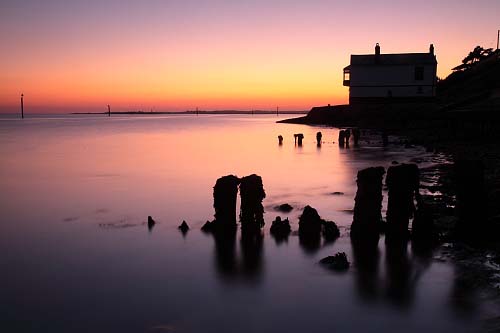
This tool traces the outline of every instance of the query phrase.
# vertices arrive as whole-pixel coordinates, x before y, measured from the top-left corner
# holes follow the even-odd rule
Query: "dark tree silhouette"
[[[484,48],[480,46],[476,46],[473,51],[469,52],[469,54],[462,60],[462,64],[453,68],[452,70],[455,71],[464,71],[469,69],[479,62],[487,58],[493,54],[495,53],[492,48],[484,49]]]

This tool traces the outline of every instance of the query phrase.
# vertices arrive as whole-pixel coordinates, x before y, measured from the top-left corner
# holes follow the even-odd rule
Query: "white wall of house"
[[[350,65],[350,97],[388,97],[390,94],[393,97],[429,97],[434,96],[435,66],[427,64],[421,65]],[[415,80],[415,66],[423,67],[423,80]]]

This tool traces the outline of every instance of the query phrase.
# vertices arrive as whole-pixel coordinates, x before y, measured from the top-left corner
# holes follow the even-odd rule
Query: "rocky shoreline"
[[[381,118],[373,114],[362,121],[353,121],[345,116],[346,108],[326,107],[330,110],[340,110],[336,116],[329,115],[329,121],[311,110],[309,116],[283,121],[285,123],[298,123],[312,125],[328,125],[344,129],[360,128],[362,133],[362,146],[371,140],[364,140],[363,136],[378,137],[390,134],[387,149],[391,149],[391,145],[401,145],[410,147],[416,145],[424,146],[428,152],[435,152],[432,161],[424,160],[411,161],[418,165],[427,164],[420,168],[420,192],[427,211],[440,237],[439,245],[434,252],[435,260],[450,260],[456,264],[461,283],[486,299],[496,303],[500,292],[500,204],[500,152],[497,135],[500,131],[493,133],[498,123],[498,115],[491,116],[489,126],[480,131],[472,131],[453,134],[457,129],[447,125],[454,121],[443,116],[440,120],[426,122],[422,115],[413,123],[402,118],[386,120],[391,117],[387,114]],[[471,161],[482,166],[480,175],[475,175],[477,179],[482,179],[484,183],[484,199],[480,202],[475,202],[472,213],[474,218],[467,222],[466,234],[457,232],[457,228],[460,223],[460,213],[457,207],[457,193],[463,181],[478,170],[467,169],[459,175],[456,165],[462,161]],[[500,327],[500,318],[488,318],[490,326]],[[484,127],[485,119],[478,123],[476,118],[476,125]],[[466,123],[468,116],[462,115],[461,122]],[[372,123],[369,127],[360,127],[366,123]],[[481,193],[469,193],[472,198]]]

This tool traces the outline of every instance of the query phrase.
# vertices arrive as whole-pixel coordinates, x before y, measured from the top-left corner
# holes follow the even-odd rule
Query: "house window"
[[[346,86],[350,86],[350,69],[349,67],[345,67],[343,73],[343,85]]]
[[[424,78],[424,67],[420,66],[416,66],[415,68],[415,72],[414,74],[415,80],[423,80]]]

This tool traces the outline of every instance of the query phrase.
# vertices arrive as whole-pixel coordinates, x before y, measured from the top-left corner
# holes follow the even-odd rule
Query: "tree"
[[[492,48],[485,49],[481,46],[477,46],[462,60],[462,64],[457,66],[452,69],[454,71],[462,71],[467,70],[473,67],[474,65],[490,56],[495,53]]]

